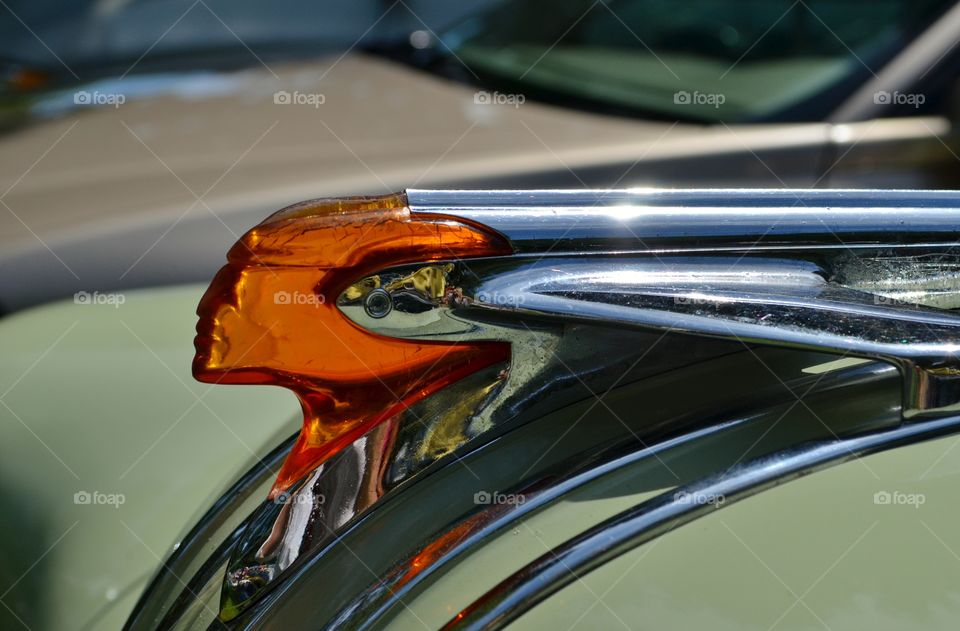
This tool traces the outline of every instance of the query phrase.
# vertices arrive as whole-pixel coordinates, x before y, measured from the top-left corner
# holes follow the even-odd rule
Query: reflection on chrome
[[[470,376],[378,426],[318,467],[292,490],[264,503],[252,519],[233,552],[227,571],[221,607],[221,619],[232,619],[271,581],[302,555],[329,542],[343,525],[372,506],[395,487],[470,440],[483,430],[469,424],[489,400],[502,393],[507,372],[505,364],[491,367]]]
[[[960,317],[950,312],[896,301],[826,280],[836,275],[829,265],[818,266],[796,253],[793,258],[695,257],[660,256],[655,258],[607,257],[552,258],[548,267],[533,257],[513,256],[509,260],[473,261],[447,273],[461,278],[456,287],[457,301],[432,299],[421,293],[421,304],[432,304],[432,310],[405,311],[399,298],[392,315],[378,320],[369,319],[344,296],[337,305],[358,324],[384,335],[426,339],[511,339],[503,317],[540,317],[568,320],[572,319],[686,332],[701,335],[847,353],[885,361],[900,367],[904,376],[904,414],[906,418],[951,413],[960,409],[960,374],[956,365],[960,342]],[[403,269],[383,271],[382,277],[403,277]],[[485,320],[492,311],[502,316],[495,325]]]
[[[916,423],[866,436],[831,441],[790,449],[739,465],[733,469],[650,499],[608,519],[576,537],[559,545],[505,579],[451,619],[443,629],[495,630],[503,628],[549,596],[607,562],[671,530],[771,487],[844,461],[936,437],[954,434],[960,429],[960,417],[948,417]],[[720,502],[690,501],[690,498],[723,498]]]

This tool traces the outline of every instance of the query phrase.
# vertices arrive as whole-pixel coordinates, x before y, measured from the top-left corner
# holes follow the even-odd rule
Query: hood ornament
[[[300,400],[304,417],[301,433],[269,494],[272,500],[321,463],[372,428],[397,415],[408,406],[456,380],[509,357],[509,343],[474,341],[468,343],[394,339],[378,335],[356,325],[336,307],[336,298],[346,290],[363,292],[355,283],[377,270],[400,264],[510,254],[510,245],[496,233],[435,214],[422,218],[409,211],[405,194],[383,196],[312,200],[279,211],[245,234],[227,255],[228,262],[216,276],[199,304],[193,375],[206,383],[277,385],[292,390]],[[391,309],[390,294],[369,286],[364,306],[373,317],[383,317]],[[432,272],[424,272],[410,281],[428,285],[437,283]]]

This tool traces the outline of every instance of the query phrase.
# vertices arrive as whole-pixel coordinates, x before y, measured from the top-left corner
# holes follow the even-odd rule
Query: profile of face
[[[335,381],[357,368],[355,361],[346,363],[333,357],[351,354],[344,343],[355,343],[356,333],[345,330],[335,304],[342,279],[352,266],[350,250],[362,247],[363,232],[356,228],[397,221],[401,208],[343,208],[343,204],[324,200],[296,205],[273,215],[243,236],[227,255],[228,262],[216,276],[199,304],[193,371],[198,380],[215,383],[268,383],[283,385]],[[344,242],[344,252],[337,253],[332,242],[352,236],[354,243]]]
[[[335,330],[329,337],[322,334],[324,327],[337,327],[336,316],[328,311],[334,307],[335,297],[328,298],[321,290],[327,271],[306,267],[279,267],[231,262],[219,271],[199,304],[193,371],[198,380],[214,383],[270,383],[285,385],[306,379],[337,379],[338,363],[322,360],[341,350]]]
[[[373,272],[404,263],[509,253],[509,247],[496,235],[441,218],[418,218],[409,213],[404,195],[393,196],[307,202],[278,212],[247,233],[228,253],[228,262],[216,276],[199,304],[193,373],[198,380],[210,383],[282,385],[300,397],[305,423],[299,439],[283,467],[271,494],[282,492],[332,454],[419,399],[472,371],[506,358],[510,351],[503,344],[486,342],[455,344],[386,338],[367,331],[350,320],[335,306],[340,293]]]

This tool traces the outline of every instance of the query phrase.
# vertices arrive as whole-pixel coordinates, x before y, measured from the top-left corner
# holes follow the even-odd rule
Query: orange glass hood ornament
[[[389,338],[368,331],[348,319],[336,306],[336,298],[355,282],[372,273],[399,264],[511,254],[511,247],[502,236],[460,221],[435,215],[419,216],[409,210],[405,194],[309,201],[280,210],[244,235],[227,254],[228,263],[218,273],[199,304],[193,375],[206,383],[278,385],[292,390],[300,399],[304,417],[302,430],[270,493],[271,500],[342,448],[419,400],[465,376],[509,357],[509,345],[501,342],[426,342]]]

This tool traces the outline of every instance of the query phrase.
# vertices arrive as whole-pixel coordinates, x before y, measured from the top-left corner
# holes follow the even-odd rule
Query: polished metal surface
[[[800,446],[748,462],[690,485],[674,489],[625,511],[551,550],[506,579],[449,621],[445,629],[493,630],[503,628],[543,600],[584,575],[630,550],[700,517],[775,486],[833,465],[877,452],[960,432],[960,417],[947,417],[892,429],[865,436]],[[722,502],[702,501],[698,498],[722,498]]]
[[[538,252],[542,254],[600,251],[656,252],[731,249],[767,250],[793,246],[845,249],[879,245],[954,244],[960,237],[960,191],[919,191],[746,189],[716,190],[631,189],[571,191],[406,191],[412,211],[454,216],[481,223],[505,235],[519,252]]]
[[[799,190],[676,190],[632,189],[571,191],[407,191],[411,210],[471,220],[506,235],[518,253],[506,260],[453,262],[415,269],[388,270],[360,281],[337,301],[341,309],[358,324],[385,335],[446,339],[509,339],[507,318],[519,314],[657,328],[755,342],[805,347],[885,360],[898,366],[904,377],[904,417],[943,415],[960,411],[960,316],[925,306],[960,307],[960,277],[954,248],[960,237],[960,193],[952,191]],[[361,315],[356,298],[382,280],[397,309],[377,323]],[[429,271],[435,279],[432,294],[415,280]],[[492,311],[502,316],[495,325],[488,321]]]
[[[798,256],[792,259],[737,258],[728,256],[634,258],[598,256],[553,258],[548,265],[537,259],[517,256],[507,261],[494,260],[411,269],[388,270],[353,287],[385,282],[396,306],[387,317],[367,318],[349,289],[337,303],[356,323],[386,336],[451,340],[478,339],[512,339],[518,325],[510,326],[509,318],[538,316],[552,319],[588,321],[684,332],[692,334],[829,351],[884,360],[900,367],[904,377],[904,417],[948,414],[960,409],[960,369],[956,360],[960,347],[960,315],[861,291],[827,280],[836,276],[837,264],[819,266]],[[430,269],[442,269],[445,280],[441,292],[425,293],[404,280]],[[950,293],[960,287],[952,276]]]
[[[581,463],[571,465],[572,470],[542,488],[529,489],[520,484],[516,488],[523,492],[524,502],[511,504],[491,504],[449,527],[398,561],[392,569],[370,585],[347,604],[323,627],[331,630],[340,628],[363,629],[375,628],[391,609],[424,587],[446,568],[476,549],[496,534],[517,524],[526,517],[546,507],[576,490],[645,460],[668,458],[671,450],[709,438],[756,419],[745,417],[696,430],[622,456],[615,450],[609,450],[583,458]],[[409,571],[416,566],[417,572]]]

